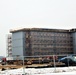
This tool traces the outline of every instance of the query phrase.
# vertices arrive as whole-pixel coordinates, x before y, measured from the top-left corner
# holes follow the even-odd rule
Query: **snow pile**
[[[63,67],[49,68],[36,68],[38,69],[32,68],[27,68],[23,69],[23,68],[18,69],[14,69],[10,70],[0,71],[0,75],[51,75],[49,74],[54,75],[62,75],[66,74],[67,75],[67,74],[72,75],[76,75],[76,66],[74,67]]]

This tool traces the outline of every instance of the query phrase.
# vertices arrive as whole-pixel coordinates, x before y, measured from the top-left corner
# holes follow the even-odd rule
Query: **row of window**
[[[55,39],[53,38],[60,39],[67,39],[68,38],[69,39],[73,37],[69,36],[66,37],[64,36],[65,37],[61,36],[41,36],[35,35],[37,36],[31,36],[31,39],[38,39],[36,38],[41,39]]]
[[[50,51],[48,52],[56,50],[57,51],[72,51],[73,50],[72,46],[71,48],[66,47],[68,48],[63,48],[65,47],[61,48],[32,48],[32,51]]]
[[[59,54],[72,54],[74,52],[55,52],[57,53],[51,52],[41,52],[43,53],[39,52],[35,52],[31,55],[48,55]]]
[[[52,32],[31,32],[31,36],[32,34],[33,36],[35,35],[38,36],[36,35],[43,36],[70,36],[72,34],[68,33],[64,33]]]
[[[70,40],[40,40],[36,39],[38,40],[31,40],[31,43],[72,43],[72,41]]]
[[[72,47],[74,45],[70,44],[60,43],[62,44],[35,44],[31,45],[32,48],[37,47],[43,48],[44,47],[50,48],[51,47]]]

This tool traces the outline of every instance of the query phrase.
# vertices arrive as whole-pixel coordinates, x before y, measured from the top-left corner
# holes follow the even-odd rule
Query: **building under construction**
[[[44,55],[51,55],[55,54],[59,55],[60,54],[76,54],[76,29],[64,30],[66,29],[53,29],[37,28],[24,28],[20,29],[10,30],[10,33],[12,33],[12,56],[18,56],[16,55],[21,56],[29,56]]]

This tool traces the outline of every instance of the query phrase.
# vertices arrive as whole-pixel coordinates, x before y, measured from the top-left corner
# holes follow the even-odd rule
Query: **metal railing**
[[[76,54],[72,54],[74,55],[47,55],[33,56],[20,56],[6,57],[6,60],[7,58],[6,65],[8,64],[9,65],[13,64],[11,65],[15,65],[23,67],[23,72],[25,75],[25,68],[31,68],[29,67],[34,68],[40,67],[38,68],[42,68],[46,67],[44,68],[51,67],[49,68],[54,67],[54,72],[56,72],[56,68],[59,67],[63,67],[76,66]]]

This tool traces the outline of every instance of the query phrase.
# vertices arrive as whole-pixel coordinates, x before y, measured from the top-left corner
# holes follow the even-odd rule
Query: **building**
[[[29,56],[44,55],[49,55],[58,54],[56,55],[63,54],[76,54],[76,29],[67,30],[63,29],[53,29],[37,28],[24,28],[22,29],[10,30],[10,33],[12,33],[12,55],[15,56]]]

